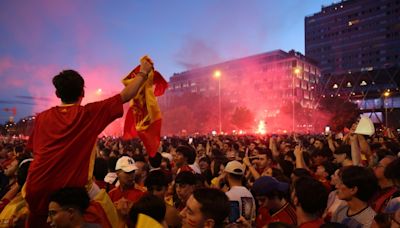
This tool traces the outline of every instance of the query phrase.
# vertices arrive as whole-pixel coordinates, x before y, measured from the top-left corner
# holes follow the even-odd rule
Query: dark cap
[[[280,182],[273,177],[267,176],[263,176],[258,179],[257,179],[253,185],[252,190],[256,196],[263,196],[275,190],[277,190],[283,192],[287,192],[289,188],[289,184],[284,182]]]

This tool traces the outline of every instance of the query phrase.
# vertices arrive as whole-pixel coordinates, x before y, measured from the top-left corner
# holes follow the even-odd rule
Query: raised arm
[[[358,137],[361,153],[365,154],[368,158],[371,154],[371,149],[369,144],[363,135],[358,135]]]
[[[243,163],[247,168],[248,166],[249,171],[256,181],[261,175],[262,174],[258,173],[258,172],[252,165],[250,160],[248,156],[245,156],[243,159]]]
[[[357,134],[352,133],[351,135],[350,133],[350,137],[351,153],[353,165],[357,166],[361,166],[361,152],[359,144],[359,142]]]
[[[141,58],[140,72],[136,74],[136,76],[120,93],[123,103],[129,102],[128,101],[135,97],[140,88],[148,78],[148,74],[152,71],[153,67],[152,63],[151,63],[144,58]]]
[[[309,170],[309,169],[306,164],[304,160],[303,154],[304,152],[302,147],[298,145],[297,145],[294,150],[294,154],[296,159],[296,168],[303,168]]]
[[[277,148],[277,144],[276,140],[274,136],[271,136],[269,142],[269,148],[272,152],[272,154],[275,159],[279,157],[280,154]]]
[[[336,148],[334,144],[332,133],[329,133],[327,137],[328,144],[329,148],[332,152],[333,153],[335,152]]]

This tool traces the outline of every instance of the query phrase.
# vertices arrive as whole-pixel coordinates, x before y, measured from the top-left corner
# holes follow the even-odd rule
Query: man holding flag
[[[84,96],[84,79],[75,70],[65,70],[53,78],[53,83],[56,89],[56,94],[61,100],[61,105],[49,109],[37,115],[33,132],[27,145],[33,150],[34,158],[30,167],[25,187],[25,198],[29,206],[30,213],[27,223],[27,227],[47,227],[46,222],[48,210],[49,197],[52,192],[64,187],[81,187],[86,186],[90,195],[96,186],[92,184],[92,175],[95,156],[95,144],[98,136],[108,124],[123,115],[123,104],[135,97],[153,72],[153,62],[147,57],[141,59],[139,68],[134,77],[119,94],[102,101],[92,103],[82,106],[80,104]]]

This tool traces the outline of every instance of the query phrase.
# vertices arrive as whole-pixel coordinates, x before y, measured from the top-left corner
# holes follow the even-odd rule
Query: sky
[[[51,82],[52,77],[65,69],[76,69],[85,79],[85,94],[84,103],[95,101],[118,93],[123,87],[121,79],[135,67],[143,55],[148,55],[155,61],[155,67],[167,79],[175,73],[198,67],[279,49],[286,51],[293,49],[304,53],[304,17],[320,11],[322,5],[330,5],[333,0],[167,0],[120,0],[116,1],[98,0],[37,0],[33,1],[11,0],[0,1],[0,123],[6,122],[11,114],[4,109],[16,107],[16,121],[23,117],[36,114],[59,103]]]

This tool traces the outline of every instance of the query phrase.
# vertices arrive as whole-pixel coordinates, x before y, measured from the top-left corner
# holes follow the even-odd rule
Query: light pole
[[[221,72],[218,70],[217,69],[214,73],[214,77],[218,80],[218,94],[219,110],[219,131],[221,135],[222,130],[221,113]]]
[[[296,67],[293,71],[294,73],[292,79],[292,131],[294,134],[295,128],[295,79],[300,72],[300,69]]]
[[[387,103],[387,99],[390,95],[390,90],[386,90],[388,91],[385,91],[383,95],[384,95],[384,99],[385,115],[385,125],[387,129],[388,127],[388,118],[387,105],[388,107]]]

